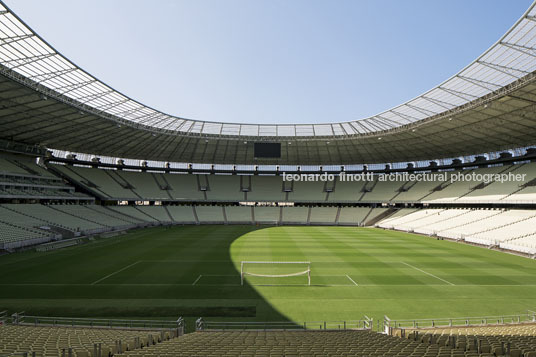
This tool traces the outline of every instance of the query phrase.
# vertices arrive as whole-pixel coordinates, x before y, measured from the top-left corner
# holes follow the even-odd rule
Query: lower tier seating
[[[211,332],[199,332],[187,334],[179,338],[170,340],[148,348],[116,355],[120,357],[143,357],[156,356],[165,357],[188,356],[280,356],[406,356],[451,356],[452,348],[444,346],[428,345],[418,342],[364,330],[349,330],[345,331],[239,331]]]
[[[518,325],[505,325],[461,327],[436,328],[429,330],[417,330],[412,332],[406,331],[406,337],[411,340],[429,344],[436,344],[442,346],[448,346],[458,351],[461,356],[471,353],[480,356],[510,356],[515,357],[528,356],[536,356],[536,324],[520,324]]]
[[[491,246],[499,246],[505,249],[513,250],[529,254],[536,254],[536,211],[532,210],[480,209],[433,209],[411,210],[403,209],[392,215],[382,220],[377,224],[379,227],[420,233],[455,239],[462,239],[468,242]]]
[[[41,327],[17,325],[0,325],[0,356],[22,356],[26,353],[31,356],[34,351],[38,357],[59,356],[89,357],[94,355],[95,345],[100,345],[101,356],[116,355],[120,352],[154,344],[172,337],[171,332],[151,331],[142,331],[113,329],[63,327]]]

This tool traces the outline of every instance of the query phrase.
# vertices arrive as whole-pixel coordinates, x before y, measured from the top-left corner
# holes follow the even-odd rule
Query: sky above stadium
[[[151,2],[134,0],[46,0],[5,0],[7,6],[57,50],[79,66],[125,95],[168,114],[199,120],[266,124],[339,122],[365,118],[382,112],[417,96],[446,80],[471,62],[500,38],[530,6],[532,0],[437,0],[381,0],[291,0],[156,0]]]

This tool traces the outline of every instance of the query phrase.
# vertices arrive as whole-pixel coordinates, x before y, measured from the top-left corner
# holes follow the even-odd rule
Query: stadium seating
[[[415,211],[401,210],[394,215],[379,222],[378,226],[385,228],[393,228],[398,230],[413,231],[424,234],[433,234],[443,237],[457,239],[462,238],[468,242],[486,245],[497,245],[503,242],[512,241],[536,234],[536,212],[529,210],[497,210],[453,209],[424,209]]]
[[[0,325],[0,356],[22,356],[27,353],[35,352],[38,357],[59,356],[66,356],[89,357],[95,355],[94,351],[100,348],[101,356],[116,355],[122,351],[133,350],[139,346],[149,346],[164,340],[168,340],[171,336],[170,332],[152,331],[147,330],[141,331],[118,329],[60,327],[50,327],[15,325]]]
[[[534,211],[511,210],[497,216],[497,221],[494,222],[493,227],[490,227],[483,231],[465,237],[466,241],[489,245],[496,245],[500,242],[503,242],[531,234],[536,233],[536,212]]]
[[[174,200],[192,200],[196,201],[200,200],[204,200],[204,192],[200,190],[200,185],[198,181],[199,177],[197,175],[179,174],[164,174],[163,177],[170,186],[170,193]]]
[[[146,213],[135,206],[110,206],[110,209],[132,218],[139,220],[143,222],[157,222],[157,219],[150,215],[146,214]]]
[[[94,199],[84,194],[76,192],[74,187],[66,185],[59,177],[55,177],[52,173],[27,159],[14,159],[9,157],[7,158],[0,158],[0,198],[7,199],[42,199],[65,200],[72,199],[93,201]]]
[[[225,221],[223,214],[223,210],[222,206],[195,206],[194,208],[196,212],[198,219],[199,223],[224,223]]]
[[[311,224],[329,224],[333,225],[335,223],[338,211],[338,207],[315,207],[311,209],[310,221]]]
[[[309,211],[309,207],[282,207],[282,222],[287,223],[292,223],[296,224],[305,223],[309,222],[308,217]]]
[[[461,180],[453,182],[449,180],[440,189],[433,192],[421,200],[424,202],[432,202],[437,203],[452,202],[456,201],[475,190],[479,191],[478,187],[483,184],[483,181],[465,180]],[[494,167],[460,171],[462,174],[467,175],[476,172],[479,174],[496,174],[508,171],[511,167],[498,166]],[[459,171],[449,173],[449,176],[459,174]]]
[[[504,202],[533,202],[536,198],[536,182],[529,183],[536,178],[536,162],[516,165],[502,166],[446,172],[447,181],[380,181],[377,175],[372,181],[342,181],[338,178],[333,182],[314,181],[316,182],[283,181],[281,176],[260,175],[186,174],[169,174],[85,168],[75,166],[51,165],[51,167],[100,197],[121,200],[171,200],[216,202],[220,201],[293,202],[384,203],[388,202],[467,203]],[[527,175],[527,182],[508,181],[488,183],[476,180],[450,181],[451,176],[461,174],[493,174],[510,173]]]
[[[171,206],[166,206],[166,208],[172,217],[173,221],[183,223],[195,223],[198,221],[194,215],[193,207],[188,205],[189,206],[179,206],[169,205]]]
[[[424,198],[432,193],[436,188],[445,186],[445,182],[441,181],[432,181],[424,181],[408,182],[403,186],[400,187],[400,192],[395,196],[394,196],[392,201],[401,203],[410,202],[419,202]]]
[[[439,346],[435,344],[427,344],[407,339],[403,339],[366,330],[348,330],[344,331],[234,331],[213,332],[211,331],[191,333],[147,348],[117,355],[121,357],[140,357],[159,356],[163,357],[184,356],[347,356],[451,356],[452,348],[448,346]]]
[[[240,177],[235,175],[208,175],[207,178],[209,185],[209,190],[207,190],[207,199],[213,201],[234,201],[241,200],[245,194],[241,191],[240,182]]]
[[[272,207],[268,206],[264,207],[262,206],[258,206],[254,208],[254,218],[256,222],[263,223],[275,223],[280,221],[281,207]]]
[[[286,201],[286,194],[283,190],[283,183],[281,177],[271,176],[251,176],[251,190],[247,194],[247,201],[264,201],[279,202]]]
[[[232,223],[247,223],[249,224],[253,222],[252,215],[252,207],[244,206],[227,206],[225,208],[226,218],[227,222]]]
[[[172,218],[171,217],[168,213],[164,206],[158,205],[156,206],[138,206],[137,208],[148,216],[152,217],[155,221],[160,222],[172,222]]]
[[[398,191],[406,182],[394,181],[380,181],[377,176],[374,181],[369,187],[370,191],[364,193],[360,200],[362,202],[389,202],[397,195]]]
[[[357,202],[363,194],[362,190],[366,182],[362,181],[357,182],[353,181],[341,181],[338,177],[334,182],[334,188],[333,192],[330,192],[328,196],[328,202]]]
[[[413,330],[406,330],[406,335],[407,339],[430,344],[436,344],[444,346],[448,346],[459,351],[461,356],[471,353],[477,356],[531,356],[536,355],[536,324],[519,324],[517,325],[501,325],[479,326],[457,327],[439,327],[431,329]]]
[[[295,181],[297,182],[287,182],[292,184],[292,192],[289,193],[288,200],[295,202],[322,202],[326,200],[326,192],[324,192],[324,187],[326,183],[321,181],[305,182]]]
[[[361,225],[371,210],[369,207],[341,207],[339,215],[338,223],[342,225],[347,224],[357,225]]]
[[[58,165],[52,165],[51,167],[77,183],[98,196],[103,198],[126,199],[133,198],[133,194],[131,190],[123,187],[109,175],[108,170],[104,169],[93,169],[74,166]]]
[[[488,184],[484,184],[481,188],[475,189],[459,199],[460,202],[475,202],[484,201],[482,202],[492,201],[496,202],[504,199],[508,195],[521,189],[524,182],[513,181],[496,182],[492,182]],[[522,164],[518,165],[511,165],[506,167],[505,173],[526,174],[528,178],[529,176],[534,173],[535,166],[531,164]]]
[[[505,242],[500,242],[499,247],[507,250],[516,251],[534,256],[536,253],[536,234],[529,234],[522,237],[509,240]]]

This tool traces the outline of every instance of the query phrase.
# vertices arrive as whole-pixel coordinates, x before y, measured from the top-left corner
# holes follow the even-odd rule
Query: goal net
[[[281,284],[302,285],[311,285],[311,277],[310,262],[289,262],[267,261],[241,261],[241,285],[244,285],[246,278],[255,285],[277,285]]]

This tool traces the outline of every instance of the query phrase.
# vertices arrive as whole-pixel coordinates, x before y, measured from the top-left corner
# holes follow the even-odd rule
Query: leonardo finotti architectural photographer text
[[[411,181],[444,182],[449,181],[452,183],[456,182],[475,181],[480,181],[485,183],[498,182],[502,183],[507,182],[524,182],[527,174],[516,174],[512,173],[496,174],[482,174],[474,172],[469,173],[459,172],[423,173],[402,173],[374,174],[370,172],[357,174],[347,174],[343,172],[337,175],[325,173],[321,174],[288,174],[284,172],[282,176],[284,181],[314,182],[317,181],[333,181],[338,177],[341,182],[356,182],[371,181],[378,177],[378,181],[400,182]]]

